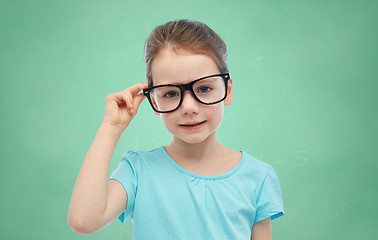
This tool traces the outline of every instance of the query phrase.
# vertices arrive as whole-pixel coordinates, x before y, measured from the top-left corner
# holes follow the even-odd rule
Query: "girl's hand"
[[[144,99],[145,97],[143,93],[139,93],[141,90],[148,87],[148,84],[141,82],[124,90],[120,92],[110,94],[106,97],[104,115],[103,123],[109,124],[121,128],[123,132],[127,127],[133,118],[136,114],[140,104]]]

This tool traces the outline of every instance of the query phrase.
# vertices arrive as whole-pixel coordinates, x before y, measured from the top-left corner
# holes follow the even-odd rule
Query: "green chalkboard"
[[[70,198],[81,164],[102,121],[105,97],[145,79],[143,52],[144,43],[154,27],[168,21],[184,18],[203,21],[216,31],[227,43],[229,56],[228,64],[234,85],[234,102],[225,108],[225,116],[217,135],[223,144],[236,150],[243,150],[274,167],[280,180],[285,206],[286,215],[272,222],[274,239],[294,240],[343,239],[376,239],[378,219],[377,161],[378,127],[377,99],[378,33],[378,1],[310,1],[288,0],[274,1],[202,0],[180,1],[94,1],[2,0],[0,4],[0,85],[1,215],[1,239],[131,239],[132,227],[130,219],[125,225],[116,220],[105,228],[91,235],[81,235],[73,232],[68,226],[66,220]],[[145,100],[139,110],[138,114],[120,140],[114,153],[109,171],[114,171],[125,150],[148,150],[168,143],[172,138]]]

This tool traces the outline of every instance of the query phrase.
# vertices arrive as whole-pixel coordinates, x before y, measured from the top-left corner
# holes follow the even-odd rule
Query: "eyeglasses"
[[[204,77],[198,79],[193,81],[186,84],[171,84],[159,85],[144,89],[143,92],[148,99],[154,111],[160,113],[165,113],[172,112],[176,110],[181,106],[183,99],[184,92],[187,90],[190,90],[195,99],[199,102],[206,105],[210,105],[218,103],[222,101],[227,97],[228,81],[230,78],[230,73],[224,73],[222,74],[217,74]]]

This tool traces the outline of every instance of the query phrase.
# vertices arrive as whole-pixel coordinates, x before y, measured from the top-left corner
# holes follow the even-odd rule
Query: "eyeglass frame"
[[[227,98],[228,86],[228,82],[230,79],[230,74],[228,73],[223,73],[219,74],[216,74],[203,77],[200,78],[192,81],[186,84],[166,84],[154,86],[144,89],[143,88],[143,93],[147,98],[149,101],[151,106],[155,112],[160,113],[167,113],[175,111],[181,106],[183,101],[184,93],[186,90],[190,90],[190,91],[195,99],[202,104],[207,105],[211,105],[216,104],[223,101]],[[225,86],[225,95],[222,99],[212,103],[206,103],[202,101],[198,98],[194,92],[193,87],[194,84],[199,81],[207,78],[214,77],[218,77],[219,75],[224,80]],[[178,87],[180,90],[180,101],[177,107],[172,110],[166,111],[161,111],[156,109],[153,104],[150,95],[151,90],[152,90],[159,87],[165,87],[167,86]]]

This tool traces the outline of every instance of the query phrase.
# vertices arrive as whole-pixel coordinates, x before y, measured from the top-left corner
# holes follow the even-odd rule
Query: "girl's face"
[[[173,136],[174,140],[183,141],[190,144],[200,143],[210,138],[216,139],[216,130],[221,123],[223,116],[223,106],[231,103],[233,95],[232,84],[232,80],[229,80],[227,98],[222,102],[212,105],[206,105],[202,104],[195,99],[190,91],[184,92],[182,105],[174,112],[160,114],[163,123],[167,129]],[[194,54],[191,52],[183,50],[174,51],[166,49],[159,52],[153,61],[152,66],[153,85],[174,84],[184,84],[203,77],[220,73],[216,64],[209,56],[200,54]]]

